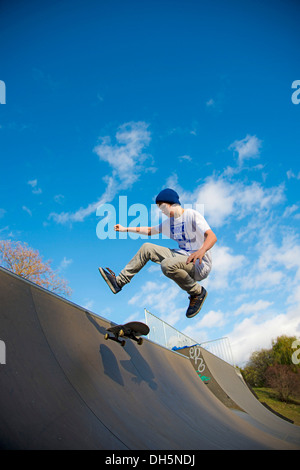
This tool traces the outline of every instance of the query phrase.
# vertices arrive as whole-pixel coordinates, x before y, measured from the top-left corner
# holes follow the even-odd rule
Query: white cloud
[[[147,307],[153,314],[158,316],[171,325],[175,325],[182,316],[183,312],[182,308],[178,308],[178,303],[181,298],[187,298],[186,294],[175,284],[168,280],[165,282],[159,282],[149,281],[144,284],[137,294],[132,297],[129,301],[129,305],[134,305],[142,307]]]
[[[73,260],[72,259],[68,259],[65,257],[64,257],[60,264],[58,269],[59,271],[65,269],[71,264],[73,263]]]
[[[208,333],[208,330],[222,328],[226,324],[227,320],[225,314],[219,310],[218,311],[210,310],[210,311],[191,325],[190,321],[187,327],[183,330],[183,334],[184,334],[198,342],[202,343],[206,340],[211,339]]]
[[[183,155],[178,157],[179,161],[187,161],[191,162],[192,160],[191,156],[189,155]]]
[[[134,321],[139,321],[143,323],[145,323],[145,317],[144,313],[140,310],[136,310],[138,311],[134,312],[127,317],[124,321],[124,323],[126,323]]]
[[[206,102],[206,106],[209,107],[215,107],[215,103],[214,99],[210,98],[212,99],[210,99]]]
[[[267,211],[284,200],[284,186],[280,185],[275,187],[265,188],[255,181],[249,185],[239,184],[234,185],[236,190],[235,193],[236,198],[235,203],[238,218],[242,218],[249,214],[258,213],[262,213],[263,211]]]
[[[287,284],[291,286],[300,281],[300,245],[297,236],[291,232],[283,235],[282,239],[277,241],[275,237],[279,238],[280,233],[277,233],[275,225],[274,234],[269,229],[269,236],[261,229],[261,238],[254,248],[260,253],[257,260],[253,268],[263,275],[270,270],[270,275],[273,273],[278,275],[281,274],[281,278],[285,278]],[[279,271],[276,273],[276,267]]]
[[[295,306],[299,306],[299,310],[300,308],[300,286],[298,283],[294,288],[291,294],[287,299],[287,304],[291,304]],[[300,319],[300,316],[299,317]]]
[[[280,222],[276,224],[273,215],[270,220],[261,220],[260,224],[255,231],[255,239],[252,241],[251,250],[247,257],[248,264],[241,271],[235,281],[235,285],[237,285],[244,291],[251,293],[257,289],[260,295],[272,295],[272,301],[280,290],[284,292],[284,298],[280,297],[278,300],[283,301],[292,294],[299,284],[300,276],[300,245],[296,236],[291,233],[282,236]],[[282,230],[285,234],[286,226]]]
[[[102,178],[106,185],[105,191],[99,199],[85,207],[81,208],[74,212],[52,213],[48,216],[58,223],[63,224],[69,222],[81,222],[91,214],[95,212],[98,206],[112,201],[119,191],[130,188],[138,179],[145,168],[144,164],[150,155],[143,153],[144,149],[150,142],[151,138],[148,126],[145,122],[129,122],[120,126],[116,133],[116,144],[112,144],[110,137],[106,136],[101,139],[101,143],[94,148],[95,153],[98,155],[100,160],[108,163],[113,172]]]
[[[123,187],[129,187],[138,179],[142,169],[143,169],[143,164],[147,157],[143,152],[143,150],[150,142],[150,135],[147,124],[143,122],[132,122],[121,125],[116,134],[117,145],[112,145],[110,137],[104,137],[99,145],[94,148],[94,150],[101,160],[108,162],[113,171],[114,176],[118,178]]]
[[[59,204],[62,204],[64,200],[64,195],[60,194],[54,196],[54,201]]]
[[[285,279],[285,276],[283,272],[272,269],[262,269],[258,271],[254,268],[249,274],[249,275],[245,277],[240,280],[240,284],[242,288],[250,290],[253,289],[260,289],[263,291],[270,291],[271,288],[276,288],[280,286]]]
[[[283,217],[285,218],[289,217],[296,212],[299,208],[299,206],[295,204],[294,204],[291,206],[286,207],[285,212],[284,210]]]
[[[297,237],[291,234],[284,235],[281,241],[277,242],[278,232],[275,227],[272,231],[266,230],[267,236],[263,236],[263,228],[259,234],[257,244],[253,246],[253,251],[259,251],[258,259],[252,264],[250,269],[245,276],[238,279],[242,289],[251,294],[255,288],[259,290],[261,297],[265,292],[266,298],[243,304],[233,314],[249,315],[241,322],[237,323],[229,335],[236,361],[241,364],[250,358],[251,353],[262,348],[271,348],[271,340],[283,334],[290,336],[300,336],[300,319],[299,315],[300,303],[300,289],[299,285],[300,273],[300,248]]]
[[[147,273],[159,272],[160,274],[161,270],[160,265],[155,263],[151,264],[147,271],[149,272]]]
[[[260,149],[262,145],[262,141],[255,136],[247,135],[243,140],[237,140],[230,145],[228,149],[232,149],[238,153],[238,162],[241,167],[246,159],[258,158],[259,156]]]
[[[33,179],[35,180],[30,180],[26,183],[31,186],[32,190],[32,193],[35,194],[40,194],[42,193],[42,189],[40,188],[38,188],[38,184],[37,179]]]
[[[234,315],[239,315],[244,314],[242,315],[249,314],[253,314],[259,312],[264,311],[274,303],[275,302],[271,302],[263,300],[259,300],[255,302],[242,304],[234,313]]]
[[[284,185],[267,188],[256,182],[248,184],[240,181],[232,181],[223,176],[213,176],[209,177],[192,192],[186,191],[178,184],[178,175],[174,173],[167,178],[166,187],[170,187],[176,190],[179,194],[182,204],[193,204],[204,207],[204,216],[212,228],[222,227],[225,223],[229,223],[232,218],[242,219],[250,215],[263,215],[285,199],[284,192]]]
[[[205,213],[204,216],[208,218],[211,225],[217,227],[222,225],[226,219],[232,214],[234,207],[235,199],[233,186],[222,179],[209,178],[208,180],[195,191],[196,204],[204,204]]]
[[[241,322],[237,323],[231,332],[227,336],[229,337],[235,361],[238,365],[243,366],[253,352],[265,348],[270,349],[272,340],[282,335],[295,336],[300,336],[300,330],[299,307],[292,309],[284,314],[269,315],[265,318],[260,315],[254,315],[246,318]]]
[[[288,170],[286,174],[287,174],[288,179],[292,179],[294,178],[298,180],[300,179],[300,172],[297,173],[299,174],[295,174],[292,170]]]
[[[216,244],[213,248],[212,254],[213,256],[213,268],[211,273],[209,277],[209,285],[210,289],[224,289],[228,287],[229,281],[232,277],[233,273],[243,266],[245,265],[246,259],[244,255],[234,255],[233,250],[229,247]]]
[[[96,211],[98,206],[106,203],[112,200],[117,193],[117,186],[116,182],[113,177],[107,177],[106,180],[107,185],[105,191],[99,200],[95,202],[88,205],[87,207],[78,209],[75,213],[66,212],[58,213],[52,213],[48,216],[58,223],[63,224],[70,222],[81,222],[87,217]]]
[[[32,216],[32,211],[26,206],[22,206],[22,209],[31,216]]]
[[[287,270],[295,270],[295,278],[298,282],[300,279],[300,246],[297,241],[298,241],[296,236],[289,234],[283,237],[282,243],[278,250],[275,251],[273,257],[279,265],[283,265]]]
[[[196,329],[208,328],[219,327],[223,326],[225,322],[225,318],[223,313],[221,311],[217,311],[211,310],[201,318],[201,320],[197,322],[195,326],[193,327]]]
[[[218,92],[215,98],[211,98],[207,100],[205,104],[207,109],[208,110],[219,113],[222,112],[223,105],[224,101],[224,95],[222,92]]]

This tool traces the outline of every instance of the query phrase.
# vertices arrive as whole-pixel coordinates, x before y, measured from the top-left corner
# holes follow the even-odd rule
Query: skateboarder
[[[185,315],[189,318],[194,317],[200,310],[207,295],[207,291],[197,283],[207,277],[212,267],[212,260],[210,250],[216,242],[217,238],[202,215],[193,209],[182,209],[178,194],[172,189],[168,188],[161,191],[156,198],[156,203],[162,212],[166,215],[167,219],[157,226],[151,227],[124,227],[118,224],[114,227],[116,231],[140,233],[148,236],[161,233],[178,242],[178,249],[172,249],[149,243],[144,243],[132,259],[117,276],[108,268],[98,268],[101,274],[114,294],[118,293],[142,268],[150,260],[161,265],[162,273],[177,283],[179,287],[189,294],[189,305]]]

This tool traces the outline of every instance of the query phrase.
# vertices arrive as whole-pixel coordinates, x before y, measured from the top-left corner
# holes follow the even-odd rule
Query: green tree
[[[283,335],[272,341],[272,349],[264,349],[254,352],[242,372],[245,379],[251,386],[256,387],[270,386],[278,391],[282,400],[287,399],[291,393],[295,393],[298,389],[298,384],[296,387],[296,379],[299,380],[299,375],[294,375],[300,371],[300,364],[293,364],[292,357],[294,350],[291,346],[297,338]]]
[[[272,347],[274,359],[274,364],[291,366],[295,370],[295,366],[292,362],[292,356],[293,352],[292,346],[293,342],[298,338],[294,337],[290,337],[283,335],[272,341]]]
[[[274,360],[273,353],[272,349],[264,349],[252,353],[250,359],[245,367],[242,372],[245,379],[251,386],[258,387],[263,387],[265,384],[265,374],[268,367],[272,365]]]

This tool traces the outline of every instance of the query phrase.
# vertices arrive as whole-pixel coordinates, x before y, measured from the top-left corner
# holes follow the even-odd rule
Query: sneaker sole
[[[101,268],[98,268],[101,275],[113,293],[115,294],[117,293],[110,281],[108,277],[106,275],[104,269],[100,267]]]
[[[191,315],[186,315],[187,318],[192,318],[198,314],[202,308],[204,302],[207,296],[207,292],[206,292],[201,304],[199,308],[196,312]]]

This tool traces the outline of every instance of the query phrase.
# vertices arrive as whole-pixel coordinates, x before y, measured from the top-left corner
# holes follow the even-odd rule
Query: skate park
[[[276,415],[259,403],[247,386],[236,368],[197,345],[197,354],[190,354],[190,348],[174,352],[145,338],[142,347],[128,339],[124,348],[117,343],[105,341],[104,335],[111,322],[0,267],[0,339],[6,348],[0,368],[1,405],[0,449],[39,450],[80,449],[134,450],[300,450],[300,428]],[[198,377],[199,357],[206,368],[207,383]]]

